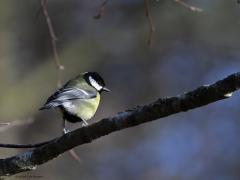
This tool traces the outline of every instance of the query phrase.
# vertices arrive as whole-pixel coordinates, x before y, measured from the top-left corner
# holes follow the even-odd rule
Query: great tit
[[[99,105],[100,99],[100,93],[104,91],[111,91],[105,87],[105,83],[102,77],[98,73],[94,72],[85,72],[70,80],[61,88],[49,97],[44,105],[39,109],[41,110],[53,108],[59,108],[62,113],[65,125],[65,119],[69,122],[74,123],[83,121],[84,125],[88,125],[87,120],[91,119],[94,115]],[[63,130],[65,131],[65,127]]]

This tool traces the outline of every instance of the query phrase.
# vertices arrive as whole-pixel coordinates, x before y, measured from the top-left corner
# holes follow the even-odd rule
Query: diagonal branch
[[[42,11],[46,21],[49,33],[51,40],[52,46],[52,50],[54,55],[54,59],[57,69],[57,78],[58,76],[57,85],[59,87],[61,87],[61,71],[64,70],[65,67],[61,64],[57,47],[57,39],[56,34],[53,27],[52,22],[47,9],[47,0],[40,0],[41,7],[39,12],[41,12]],[[80,160],[80,159],[74,150],[70,150],[69,152],[72,157],[79,162]],[[10,147],[12,148],[15,147],[10,145],[6,147]],[[20,144],[18,147],[22,147]]]
[[[47,144],[31,150],[16,155],[5,159],[0,159],[0,176],[16,174],[20,172],[36,169],[37,165],[43,164],[57,157],[61,154],[77,146],[91,142],[96,139],[116,131],[135,126],[174,114],[203,106],[213,102],[231,97],[232,93],[240,88],[240,71],[227,77],[211,85],[202,86],[194,90],[175,97],[171,97],[159,99],[152,103],[142,106],[138,106],[132,109],[121,112],[112,117],[106,118],[89,126],[80,128],[64,135],[51,141]]]
[[[204,11],[202,9],[191,5],[181,0],[175,0],[173,1],[183,6],[191,11],[200,12]]]
[[[149,27],[148,43],[150,47],[152,47],[153,41],[153,35],[156,30],[155,28],[151,14],[151,10],[150,8],[151,4],[151,0],[144,0],[145,12],[147,19],[148,19]]]
[[[93,17],[96,19],[99,19],[104,16],[106,6],[108,2],[108,0],[103,0],[101,4],[100,9],[97,15]]]
[[[54,30],[51,19],[48,12],[47,7],[47,0],[40,0],[41,6],[42,11],[46,21],[49,33],[51,40],[52,45],[52,49],[54,56],[54,60],[57,68],[58,78],[58,85],[60,88],[61,84],[61,80],[60,75],[61,77],[61,71],[64,70],[64,66],[60,63],[60,60],[57,48],[57,37]]]

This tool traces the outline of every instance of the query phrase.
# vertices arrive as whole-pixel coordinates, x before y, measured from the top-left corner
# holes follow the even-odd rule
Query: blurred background
[[[192,12],[171,0],[152,1],[152,17],[157,30],[154,35],[152,49],[147,44],[149,26],[145,13],[143,0],[133,0],[109,1],[106,7],[105,16],[98,20],[93,18],[99,11],[101,1],[51,0],[48,4],[48,8],[58,40],[57,44],[61,61],[65,68],[62,74],[63,82],[84,71],[97,71],[103,76],[108,87],[113,91],[109,94],[104,94],[99,108],[92,122],[96,121],[137,105],[142,105],[153,101],[161,97],[174,96],[193,89],[201,85],[211,83],[239,70],[240,64],[240,18],[240,4],[235,0],[189,0],[185,2],[204,9],[201,13]],[[110,179],[115,180],[125,179],[138,180],[206,179],[213,180],[240,180],[240,130],[239,93],[235,92],[232,98],[214,103],[185,113],[180,113],[160,120],[117,132],[101,138],[89,144],[74,148],[81,158],[81,163],[76,162],[67,153],[43,165],[38,167],[36,171],[23,173],[7,178],[12,179],[26,178],[31,179],[50,179],[54,180],[69,179],[100,180]],[[0,107],[0,122],[16,122],[22,124],[1,131],[0,143],[34,143],[44,141],[61,135],[61,115],[56,111],[38,111],[38,109],[56,89],[57,81],[57,72],[53,57],[51,44],[45,19],[41,14],[37,16],[39,8],[39,1],[1,0],[0,5]],[[0,158],[5,158],[25,150],[18,150],[0,149]],[[80,124],[69,125],[70,129],[80,128]]]

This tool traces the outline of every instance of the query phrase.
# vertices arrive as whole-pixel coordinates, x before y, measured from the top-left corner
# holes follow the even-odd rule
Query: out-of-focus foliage
[[[57,35],[60,58],[65,67],[62,77],[64,81],[84,71],[97,71],[103,76],[112,93],[103,95],[100,107],[93,121],[97,120],[133,106],[150,102],[160,97],[170,96],[182,93],[203,84],[213,82],[233,72],[239,71],[240,63],[240,20],[240,5],[234,0],[203,0],[199,1],[189,0],[188,3],[201,7],[204,11],[200,13],[192,12],[170,0],[154,1],[152,7],[152,14],[157,31],[154,36],[154,44],[152,48],[147,47],[148,25],[142,1],[109,1],[106,8],[105,16],[101,20],[96,20],[92,17],[98,13],[100,1],[58,0],[53,0],[48,2],[48,9]],[[39,167],[36,171],[22,174],[28,176],[40,176],[44,179],[100,179],[185,179],[239,179],[240,153],[240,144],[239,93],[235,93],[232,98],[189,112],[175,115],[158,121],[109,135],[90,144],[76,148],[82,159],[82,164],[76,163],[67,153],[51,162]],[[6,0],[0,2],[0,79],[1,83],[0,94],[0,118],[1,122],[16,120],[25,120],[30,117],[36,120],[30,125],[16,127],[1,133],[1,142],[12,143],[24,143],[37,142],[61,135],[61,117],[57,111],[49,111],[39,112],[38,108],[43,104],[48,96],[56,89],[57,75],[51,49],[51,45],[45,20],[42,15],[36,17],[39,7],[38,1],[28,1]],[[14,154],[17,150],[0,150],[2,158]],[[71,128],[80,127],[75,123]]]

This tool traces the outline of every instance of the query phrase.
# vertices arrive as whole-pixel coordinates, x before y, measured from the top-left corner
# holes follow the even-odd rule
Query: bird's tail
[[[51,105],[47,104],[44,105],[38,109],[41,110],[50,109],[51,107]]]
[[[44,106],[43,106],[39,108],[39,110],[43,110],[48,109]]]
[[[43,110],[53,108],[58,106],[62,104],[59,103],[59,101],[50,101],[52,102],[48,102],[42,106],[39,110]]]

